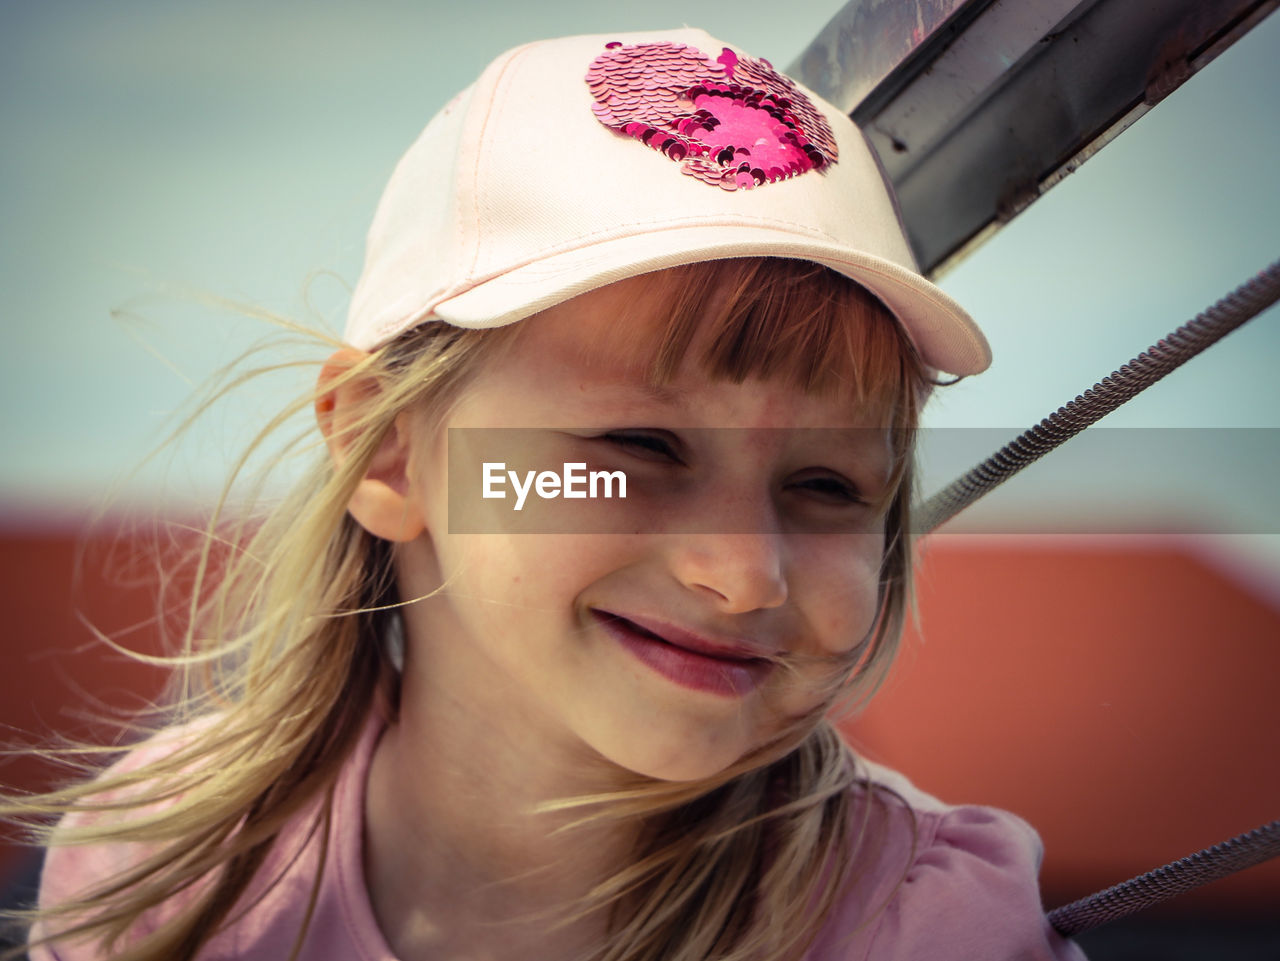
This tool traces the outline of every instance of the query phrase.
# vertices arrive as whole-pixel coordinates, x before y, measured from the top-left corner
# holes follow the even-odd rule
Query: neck
[[[615,820],[573,826],[583,811],[545,811],[548,802],[618,788],[621,774],[564,733],[554,729],[497,678],[457,666],[457,646],[445,638],[408,637],[400,716],[384,735],[373,758],[366,804],[366,869],[374,910],[393,949],[403,961],[454,952],[488,960],[527,955],[530,943],[539,944],[539,957],[571,956],[604,937],[604,911],[560,924],[597,884],[625,863],[634,841],[633,826]]]

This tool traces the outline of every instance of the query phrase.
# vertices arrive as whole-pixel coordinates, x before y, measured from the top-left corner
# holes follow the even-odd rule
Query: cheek
[[[509,620],[513,610],[542,611],[560,616],[569,611],[581,590],[609,570],[612,555],[608,548],[609,537],[547,534],[519,535],[445,535],[436,546],[442,574],[450,593],[479,601],[492,610],[488,619]]]
[[[806,554],[807,575],[804,579],[804,597],[798,599],[808,610],[808,620],[825,654],[837,655],[847,653],[857,647],[865,640],[875,621],[878,608],[883,539],[880,535],[860,535],[851,539],[832,536],[817,537],[813,550]]]

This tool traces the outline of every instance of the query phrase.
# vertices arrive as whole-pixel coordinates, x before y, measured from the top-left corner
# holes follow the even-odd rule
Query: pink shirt
[[[1081,949],[1053,932],[1044,919],[1036,880],[1042,848],[1033,828],[1011,813],[983,807],[946,805],[916,789],[895,771],[868,764],[873,779],[901,794],[915,812],[917,843],[912,859],[911,817],[900,804],[878,809],[871,823],[882,842],[858,863],[861,878],[823,929],[805,961],[1084,961]],[[299,961],[396,961],[376,923],[363,878],[363,803],[369,764],[381,727],[371,724],[339,776],[327,859],[322,873],[316,908]],[[302,817],[284,833],[282,848],[270,857],[254,895],[301,845],[303,851],[253,908],[211,941],[200,954],[201,961],[278,961],[289,956],[306,908],[319,861],[319,843],[306,844]],[[41,881],[41,904],[58,903],[120,870],[130,857],[129,845],[50,849]],[[102,961],[102,954],[86,943],[61,942],[31,950],[31,961]],[[147,916],[142,927],[150,931],[166,913],[163,906]],[[861,922],[888,900],[868,925]],[[906,867],[905,881],[894,888]]]

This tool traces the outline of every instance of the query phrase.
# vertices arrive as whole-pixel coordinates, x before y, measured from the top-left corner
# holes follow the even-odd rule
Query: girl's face
[[[648,382],[649,359],[624,349],[615,333],[618,322],[659,330],[662,318],[644,307],[644,284],[626,281],[575,298],[526,321],[512,344],[469,383],[441,430],[415,421],[407,493],[427,532],[401,551],[402,588],[418,597],[443,584],[443,590],[407,609],[410,668],[428,672],[456,704],[476,705],[491,722],[540,744],[587,748],[624,769],[660,779],[689,780],[717,774],[824,704],[855,658],[876,617],[891,450],[883,413],[772,381],[712,382],[690,363],[659,389]],[[564,474],[565,463],[626,474],[627,494],[570,499],[529,488],[519,512],[514,506],[528,469]],[[491,495],[481,495],[486,472]]]

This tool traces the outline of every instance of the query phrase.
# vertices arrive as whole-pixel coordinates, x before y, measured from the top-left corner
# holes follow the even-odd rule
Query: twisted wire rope
[[[1075,935],[1124,917],[1213,880],[1221,878],[1280,855],[1280,819],[1243,834],[1051,911],[1048,918],[1053,927],[1063,935]]]
[[[1276,261],[1245,283],[1022,434],[928,499],[920,508],[920,530],[925,533],[936,529],[995,487],[1102,418],[1280,299],[1280,261]]]

